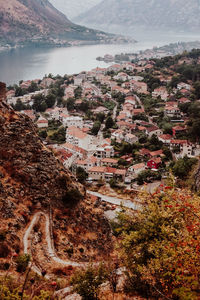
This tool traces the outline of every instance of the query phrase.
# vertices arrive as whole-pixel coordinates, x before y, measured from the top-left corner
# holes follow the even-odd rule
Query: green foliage
[[[99,299],[98,297],[99,289],[100,285],[106,281],[108,277],[106,269],[102,263],[99,267],[94,267],[91,265],[88,266],[86,270],[79,270],[75,273],[71,279],[71,283],[74,287],[74,291],[80,295],[81,295],[83,300],[95,300]]]
[[[180,158],[174,165],[172,169],[174,175],[180,178],[180,179],[184,179],[187,178],[192,169],[194,165],[196,165],[198,160],[195,158],[188,158],[186,155],[184,158]]]
[[[76,170],[76,176],[79,182],[81,183],[85,183],[86,180],[88,176],[87,172],[82,168],[80,167],[79,166]]]
[[[24,255],[20,255],[18,256],[16,261],[17,265],[17,272],[22,273],[24,273],[26,270],[30,261],[30,255],[26,254],[22,254]]]
[[[99,121],[100,123],[104,123],[103,122],[105,118],[105,114],[103,113],[98,113],[96,116],[97,121]]]
[[[109,183],[111,188],[116,188],[117,187],[117,183],[116,179],[112,178],[113,179],[110,179]]]
[[[140,172],[137,177],[137,184],[140,185],[144,184],[146,182],[151,182],[156,180],[160,180],[161,179],[161,175],[160,172],[156,172],[149,170],[145,170],[141,172]]]
[[[200,273],[199,258],[200,241],[199,238],[199,198],[187,191],[178,192],[167,186],[162,192],[157,191],[154,195],[143,194],[139,197],[147,204],[137,215],[129,213],[123,213],[119,216],[118,223],[114,225],[117,232],[120,236],[119,248],[121,252],[121,256],[127,269],[127,276],[126,287],[133,292],[137,291],[146,299],[178,299],[180,300],[199,299],[199,277]]]
[[[75,99],[74,98],[71,98],[67,99],[66,104],[66,108],[67,106],[68,111],[71,111],[75,109]]]
[[[74,188],[69,188],[66,192],[62,199],[63,203],[68,207],[73,207],[77,205],[83,198],[83,196],[78,189]]]
[[[101,127],[101,125],[100,121],[96,121],[93,126],[91,130],[91,132],[93,135],[97,135]]]
[[[110,116],[108,117],[107,118],[105,124],[105,128],[108,129],[112,128],[114,126],[114,122],[111,116]]]
[[[51,140],[55,141],[59,143],[61,143],[65,142],[66,135],[66,131],[65,127],[62,126],[60,127],[50,135]]]
[[[77,99],[81,97],[82,95],[82,88],[81,87],[77,87],[74,91],[75,98]]]

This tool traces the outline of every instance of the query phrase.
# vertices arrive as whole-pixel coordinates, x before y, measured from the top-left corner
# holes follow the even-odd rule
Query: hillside
[[[113,36],[97,31],[76,25],[69,21],[67,17],[56,9],[52,5],[48,0],[12,0],[8,1],[0,0],[0,45],[8,44],[12,46],[18,45],[31,44],[38,44],[68,45],[74,41],[78,43],[98,43],[103,41],[107,42],[113,38]]]
[[[79,0],[72,0],[74,1],[66,0],[50,0],[51,3],[59,10],[72,19],[79,15],[88,10],[97,4],[101,2],[101,0],[84,0],[84,2]]]
[[[88,11],[75,18],[75,21],[81,24],[104,28],[111,25],[111,27],[122,26],[128,30],[131,28],[156,29],[158,30],[163,29],[171,29],[174,31],[179,30],[194,31],[198,31],[200,27],[200,4],[199,0],[193,0],[189,1],[183,0],[154,0],[150,1],[142,0],[141,1],[135,0],[104,0],[99,4],[92,8]]]
[[[60,257],[66,261],[72,260],[85,261],[100,259],[105,254],[112,250],[112,237],[110,233],[110,228],[107,221],[103,215],[103,210],[101,206],[95,208],[95,204],[89,197],[85,197],[85,193],[82,185],[78,184],[74,176],[68,171],[63,166],[50,150],[43,145],[38,136],[36,128],[29,117],[17,113],[4,102],[6,93],[5,85],[1,83],[0,88],[0,206],[1,223],[0,232],[0,258],[3,259],[0,265],[1,274],[3,272],[5,264],[10,261],[13,252],[22,253],[31,253],[34,260],[34,265],[46,267],[50,273],[54,267],[60,267],[59,260],[56,265],[50,258],[49,250],[43,248],[50,233],[51,233],[52,244],[59,253]],[[43,236],[33,245],[29,245],[29,235],[36,239],[36,233],[32,232],[31,222],[35,222]],[[44,224],[50,221],[49,231],[46,225],[46,233]],[[66,249],[73,248],[73,254]],[[104,246],[105,239],[108,243]]]

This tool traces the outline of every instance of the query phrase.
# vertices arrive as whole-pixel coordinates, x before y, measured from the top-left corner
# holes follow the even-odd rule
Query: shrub
[[[8,243],[2,242],[0,244],[0,258],[4,258],[8,257],[9,253],[10,255],[10,250],[7,244]]]
[[[26,254],[18,256],[17,261],[16,259],[17,267],[17,272],[18,272],[22,273],[26,271],[27,268],[30,261],[30,255]]]
[[[69,207],[73,207],[77,205],[83,198],[83,196],[78,189],[74,188],[72,188],[68,190],[63,198],[63,200],[62,198],[64,204]]]
[[[77,270],[71,279],[71,283],[74,287],[74,291],[78,293],[82,298],[84,300],[92,300],[99,299],[98,297],[99,289],[100,285],[106,281],[108,277],[108,275],[106,269],[102,263],[98,268],[91,265],[88,266],[86,270]]]

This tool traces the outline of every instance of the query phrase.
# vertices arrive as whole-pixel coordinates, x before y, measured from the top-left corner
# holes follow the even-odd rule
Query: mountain
[[[165,30],[170,30],[177,31],[175,30],[198,31],[200,28],[200,0],[152,0],[148,1],[144,0],[103,0],[102,2],[74,19],[78,23],[100,28],[106,28],[118,26],[121,26],[125,29],[129,30],[133,28]]]
[[[101,0],[83,0],[85,1],[79,0],[72,0],[74,1],[68,0],[50,0],[51,3],[59,10],[72,19],[81,14],[85,12],[97,4],[101,2]]]
[[[99,43],[103,41],[107,42],[114,37],[99,31],[97,31],[73,24],[65,15],[60,12],[47,0],[10,0],[8,1],[0,0],[0,44],[19,45],[29,44],[32,43],[64,45],[68,45],[74,41],[81,43]]]

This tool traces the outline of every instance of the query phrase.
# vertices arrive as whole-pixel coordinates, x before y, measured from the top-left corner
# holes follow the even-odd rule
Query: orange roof
[[[87,171],[90,172],[104,173],[106,171],[106,167],[100,167],[96,166],[91,168]]]
[[[145,164],[143,163],[138,163],[140,164],[136,164],[132,166],[134,170],[137,170],[145,167]]]
[[[83,139],[87,137],[87,134],[86,134],[81,130],[79,128],[75,127],[71,126],[73,127],[69,127],[67,131],[67,134],[71,135],[79,139]]]

